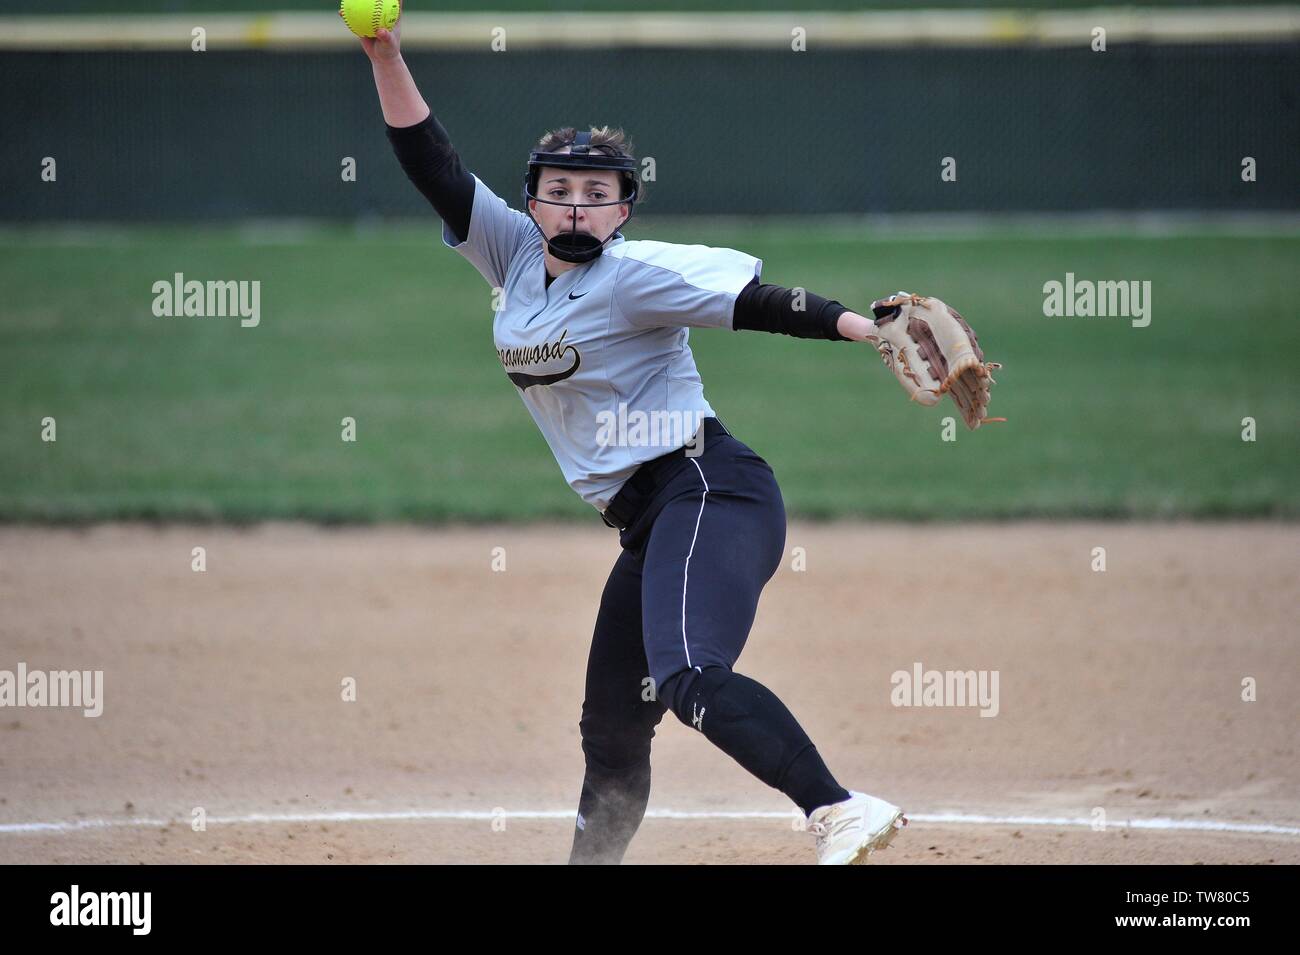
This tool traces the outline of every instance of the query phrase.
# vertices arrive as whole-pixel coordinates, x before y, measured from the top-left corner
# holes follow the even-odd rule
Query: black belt
[[[679,459],[686,459],[686,445],[652,460],[642,463],[622,487],[601,515],[605,524],[621,532],[633,524],[660,486],[670,464]],[[721,434],[732,435],[717,417],[706,417],[702,423],[703,440],[698,443],[691,442],[689,446],[702,448],[709,440]]]

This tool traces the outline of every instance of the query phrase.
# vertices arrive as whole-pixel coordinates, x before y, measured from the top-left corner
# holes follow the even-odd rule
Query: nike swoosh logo
[[[575,300],[584,296],[589,293],[584,292],[580,294],[575,294],[571,292],[568,297],[571,300]]]

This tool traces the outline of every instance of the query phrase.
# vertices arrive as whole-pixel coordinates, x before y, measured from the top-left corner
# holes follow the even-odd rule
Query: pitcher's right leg
[[[650,750],[654,732],[666,710],[650,683],[642,632],[641,565],[628,551],[621,551],[603,591],[588,662],[585,695],[580,726],[586,766],[569,864],[619,864],[644,815],[650,792]]]

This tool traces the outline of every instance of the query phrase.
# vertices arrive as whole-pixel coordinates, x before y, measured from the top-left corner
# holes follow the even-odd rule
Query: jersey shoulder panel
[[[761,272],[762,261],[753,256],[734,249],[693,244],[681,244],[650,240],[625,241],[608,252],[628,262],[677,273],[685,283],[701,288],[738,294],[749,281]],[[629,273],[637,271],[635,264],[620,270]]]
[[[615,279],[614,306],[628,323],[639,328],[668,326],[711,327],[731,327],[734,303],[743,288],[761,272],[762,260],[734,249],[643,240],[619,243],[607,252],[620,260]]]
[[[442,237],[445,245],[463,255],[480,273],[492,288],[504,287],[511,262],[530,243],[540,243],[541,232],[528,215],[510,207],[474,174],[475,189],[468,236],[463,242],[444,224]]]

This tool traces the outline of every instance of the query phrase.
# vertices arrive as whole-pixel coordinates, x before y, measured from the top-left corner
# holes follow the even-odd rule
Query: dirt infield
[[[0,528],[0,670],[103,670],[103,715],[87,719],[78,708],[0,708],[0,862],[565,862],[583,767],[578,732],[585,660],[601,589],[618,549],[607,528],[328,529],[268,524],[257,528],[104,526],[85,530]],[[823,525],[791,523],[785,564],[768,586],[739,670],[769,685],[800,719],[843,784],[901,803],[914,820],[880,863],[1300,862],[1300,773],[1294,745],[1300,718],[1300,527],[1272,524]],[[812,837],[796,830],[794,808],[669,714],[655,738],[652,811],[627,856],[628,863],[813,862]],[[997,672],[996,717],[975,706],[894,706],[890,674],[922,669]],[[206,548],[206,572],[191,570],[193,547]],[[1106,571],[1093,571],[1095,547],[1105,547]],[[1256,701],[1243,701],[1244,679],[1256,680]],[[355,680],[356,702],[342,699],[347,679]],[[191,827],[196,808],[208,819],[205,831]]]

